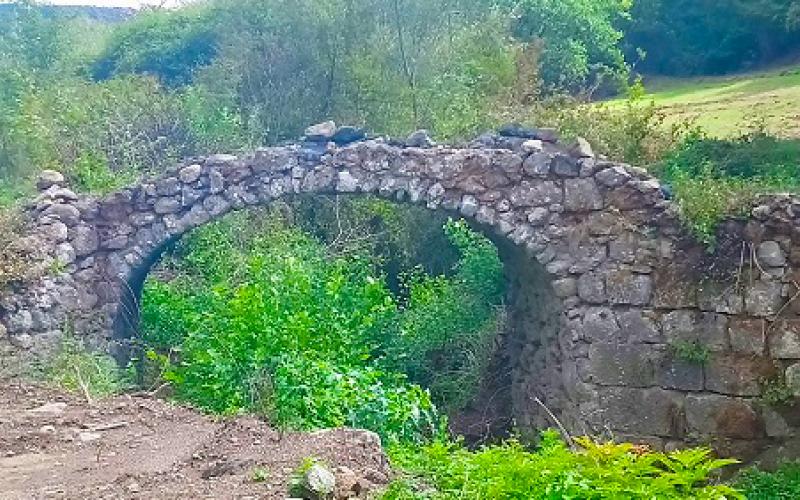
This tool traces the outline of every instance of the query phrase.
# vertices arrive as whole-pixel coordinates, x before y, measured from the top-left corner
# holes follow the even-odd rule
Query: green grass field
[[[657,106],[666,112],[670,120],[691,119],[713,136],[722,137],[734,136],[754,127],[760,121],[766,124],[767,130],[776,135],[789,138],[800,138],[800,65],[768,72],[715,78],[675,79],[663,79],[647,82],[648,98],[653,100]]]

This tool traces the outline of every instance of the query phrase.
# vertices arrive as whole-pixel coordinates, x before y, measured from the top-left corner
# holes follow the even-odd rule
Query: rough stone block
[[[598,389],[600,399],[603,403],[601,408],[594,417],[598,422],[600,428],[632,434],[666,437],[681,437],[684,433],[685,426],[683,410],[684,397],[681,393],[657,388],[646,389],[626,388],[610,388]]]
[[[581,299],[592,304],[601,304],[607,302],[605,278],[602,274],[596,273],[585,273],[578,278],[577,288],[578,286],[578,294]]]
[[[780,309],[784,303],[782,295],[782,286],[780,282],[768,281],[759,281],[747,290],[745,298],[745,309],[747,313],[761,317],[766,317],[775,315]]]
[[[548,154],[543,152],[535,152],[526,158],[523,164],[523,169],[525,173],[535,177],[547,177],[550,173],[552,161],[552,157]]]
[[[756,254],[760,264],[765,267],[783,267],[786,263],[786,256],[781,248],[779,243],[775,241],[765,241],[758,246]]]
[[[201,176],[203,167],[198,164],[194,164],[182,168],[179,172],[179,177],[182,182],[187,184],[196,182]]]
[[[766,436],[773,438],[783,438],[793,436],[797,433],[787,422],[785,418],[778,412],[772,408],[764,404],[760,409],[761,417],[765,425]]]
[[[776,322],[773,327],[769,332],[768,342],[771,356],[779,359],[800,359],[800,319],[783,319]]]
[[[601,170],[595,174],[596,179],[604,186],[612,188],[620,186],[630,180],[631,176],[622,166],[614,166],[612,167]]]
[[[162,215],[174,213],[178,212],[181,208],[181,203],[179,199],[173,198],[159,198],[154,205],[154,210],[156,214]]]
[[[560,186],[554,182],[550,181],[542,181],[532,182],[524,181],[512,188],[510,192],[509,199],[514,206],[522,207],[550,205],[556,203],[562,203],[564,198],[562,190]]]
[[[697,306],[697,286],[694,281],[693,277],[685,275],[672,266],[656,268],[654,275],[653,306],[658,308],[673,309],[693,308]]]
[[[727,317],[723,315],[714,313],[699,313],[694,310],[678,310],[665,314],[662,318],[662,329],[667,343],[682,342],[696,342],[712,350],[720,351],[728,349],[727,328]]]
[[[704,311],[732,314],[740,314],[744,312],[744,297],[737,293],[733,285],[724,285],[708,281],[699,285],[697,291],[699,308]]]
[[[595,342],[589,347],[589,371],[592,381],[601,385],[636,387],[648,387],[654,385],[655,379],[655,371],[658,361],[658,353],[648,346],[642,345],[623,345]]]
[[[774,375],[775,366],[766,359],[745,355],[713,354],[705,367],[706,389],[718,393],[739,396],[759,396],[761,392],[760,380]]]
[[[177,195],[180,191],[180,181],[176,178],[172,177],[169,177],[156,181],[156,193],[160,196],[172,196]]]
[[[765,424],[749,403],[741,399],[717,395],[695,395],[691,394],[686,397],[685,409],[687,421],[690,432],[705,436],[724,437],[736,439],[758,439],[765,436]]]
[[[637,309],[632,309],[625,311],[620,311],[616,313],[617,321],[620,327],[622,340],[629,342],[654,343],[659,343],[663,341],[662,335],[659,327],[654,318],[654,312]]]
[[[636,259],[638,247],[636,237],[629,232],[625,232],[609,242],[609,258],[613,261],[625,263],[634,263]]]
[[[675,389],[689,391],[701,391],[704,387],[704,373],[703,366],[699,364],[687,362],[676,358],[672,352],[665,346],[659,351],[662,353],[659,364],[656,368],[655,378],[658,386],[668,389]],[[656,348],[651,346],[650,348],[657,352]]]
[[[556,296],[560,298],[565,298],[573,296],[577,294],[577,280],[574,278],[564,278],[553,282],[553,289]]]
[[[575,159],[563,154],[556,154],[553,159],[552,166],[553,172],[557,175],[565,177],[577,177],[581,171]]]
[[[603,198],[593,178],[582,178],[580,179],[569,179],[565,181],[564,190],[564,205],[566,210],[576,212],[599,210],[603,208]]]
[[[729,324],[729,335],[732,350],[737,353],[757,355],[763,355],[765,350],[766,322],[762,319],[732,318]]]
[[[627,271],[610,272],[607,276],[606,283],[609,302],[613,304],[645,305],[650,302],[652,295],[652,279],[649,275],[637,274]]]
[[[605,307],[589,307],[585,313],[582,324],[584,338],[591,342],[619,342],[621,335],[621,331],[616,319],[615,313],[609,308]]]

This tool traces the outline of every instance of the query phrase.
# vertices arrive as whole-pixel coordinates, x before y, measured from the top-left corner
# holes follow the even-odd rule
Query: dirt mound
[[[89,405],[78,397],[16,380],[0,382],[0,499],[69,498],[137,498],[160,499],[195,498],[234,499],[286,499],[293,472],[308,458],[314,458],[336,473],[338,485],[344,486],[343,496],[365,496],[368,491],[388,482],[389,469],[377,435],[366,431],[341,429],[308,433],[282,433],[256,419],[247,417],[217,420],[188,409],[150,398],[120,396]]]

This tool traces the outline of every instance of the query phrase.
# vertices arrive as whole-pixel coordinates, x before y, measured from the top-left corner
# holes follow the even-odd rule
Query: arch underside
[[[14,346],[35,351],[38,345],[63,334],[65,320],[96,345],[122,354],[138,319],[136,306],[145,277],[165,247],[189,231],[232,211],[302,193],[335,194],[370,193],[393,200],[456,212],[473,221],[498,240],[512,287],[509,301],[513,315],[509,338],[514,418],[523,427],[553,426],[543,404],[575,434],[590,433],[646,441],[657,447],[712,439],[720,449],[748,457],[770,447],[793,442],[797,417],[759,404],[761,379],[781,373],[800,362],[800,319],[792,303],[797,231],[792,198],[771,198],[755,208],[759,219],[729,222],[722,230],[747,250],[741,257],[759,260],[744,280],[741,267],[731,266],[730,281],[699,279],[708,258],[704,249],[685,235],[658,182],[640,170],[600,160],[586,153],[569,153],[556,144],[529,141],[509,149],[401,148],[370,140],[320,153],[297,146],[264,149],[239,157],[220,155],[187,161],[163,175],[100,199],[76,196],[60,185],[46,187],[30,210],[33,236],[66,266],[63,275],[45,277],[2,300],[0,318]],[[706,366],[688,364],[675,356],[673,347],[678,342],[701,343],[712,353]]]

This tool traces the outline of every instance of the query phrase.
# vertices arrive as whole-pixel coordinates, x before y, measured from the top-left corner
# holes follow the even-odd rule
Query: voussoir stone
[[[606,168],[597,172],[594,176],[601,185],[612,188],[621,186],[631,179],[632,176],[622,167],[615,166],[614,167]]]
[[[571,211],[580,211],[599,210],[603,208],[603,198],[595,182],[592,178],[582,178],[580,179],[569,179],[565,180],[564,191],[564,205],[566,210]]]

